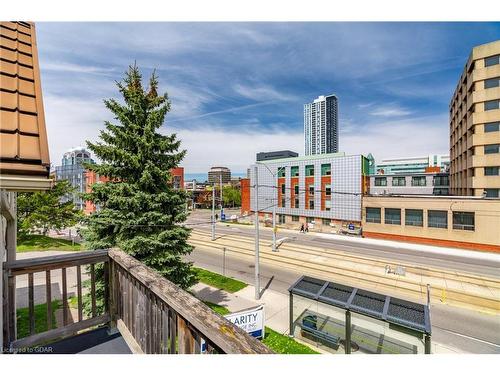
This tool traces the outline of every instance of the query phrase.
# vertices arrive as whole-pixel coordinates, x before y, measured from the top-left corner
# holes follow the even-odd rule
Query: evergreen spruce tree
[[[105,122],[106,130],[101,131],[100,140],[94,143],[87,141],[87,145],[102,162],[98,164],[87,165],[87,168],[109,178],[109,182],[93,184],[91,193],[86,194],[85,198],[98,205],[100,209],[88,217],[86,230],[82,232],[87,245],[91,249],[118,247],[130,255],[156,270],[169,280],[185,289],[197,282],[190,263],[183,261],[181,257],[191,252],[193,247],[188,244],[189,229],[179,224],[188,217],[185,211],[186,195],[183,190],[174,190],[171,183],[171,168],[177,167],[186,154],[185,150],[179,151],[180,143],[175,134],[167,135],[160,134],[158,130],[164,123],[165,117],[170,108],[170,102],[166,93],[162,95],[158,94],[158,79],[155,73],[151,75],[148,88],[143,88],[141,73],[135,64],[129,67],[122,82],[116,82],[123,99],[123,104],[111,98],[103,102],[114,115],[117,123]]]

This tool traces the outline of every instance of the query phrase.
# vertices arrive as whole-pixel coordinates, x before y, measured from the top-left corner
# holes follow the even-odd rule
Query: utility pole
[[[212,187],[213,187],[212,192],[212,234],[212,241],[216,240],[215,239],[215,182]]]
[[[223,190],[222,177],[222,173],[220,176],[220,215],[222,221],[223,213]]]
[[[272,209],[273,207],[272,214],[272,251],[275,252],[277,251],[276,244],[276,229],[277,231],[276,224],[276,209],[278,193],[278,188],[274,189],[273,188],[273,192]],[[276,193],[276,202],[274,202],[274,197]],[[277,182],[277,178],[276,181],[276,186],[278,185]]]
[[[260,286],[259,263],[259,217],[258,213],[259,209],[258,200],[258,167],[259,166],[255,165],[254,170],[254,177],[255,175],[254,181],[255,185],[254,186],[255,200],[254,198],[255,204],[255,299],[258,300],[260,299]]]

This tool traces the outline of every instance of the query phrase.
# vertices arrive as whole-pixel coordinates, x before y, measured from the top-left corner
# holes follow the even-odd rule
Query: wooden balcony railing
[[[4,263],[4,274],[6,278],[7,292],[4,298],[6,318],[4,322],[6,326],[5,333],[5,342],[7,347],[13,349],[35,346],[47,342],[72,336],[81,330],[110,322],[110,316],[107,310],[98,316],[96,312],[96,293],[95,264],[104,263],[105,286],[109,284],[109,259],[107,250],[98,250],[72,254],[33,258]],[[17,323],[16,302],[16,278],[27,274],[29,335],[19,339],[16,329]],[[45,299],[42,301],[46,303],[46,325],[48,329],[44,332],[34,333],[41,330],[35,327],[35,287],[34,282],[35,274],[45,274]],[[54,301],[52,281],[55,273],[59,274],[60,270],[63,325],[52,330],[53,320],[52,301]],[[75,323],[69,315],[68,297],[69,299],[67,275],[70,268],[76,270],[77,317]],[[82,267],[89,266],[90,278],[91,316],[84,319],[83,314],[83,298]]]
[[[260,342],[216,313],[196,298],[167,280],[155,271],[118,249],[85,252],[81,253],[13,261],[4,264],[7,292],[4,297],[5,309],[4,329],[7,346],[12,349],[33,346],[76,335],[81,330],[106,324],[118,329],[133,352],[165,354],[202,353],[256,353],[269,354],[273,352]],[[34,273],[45,273],[45,301],[53,301],[52,276],[59,276],[59,269],[61,274],[63,314],[63,326],[52,329],[52,304],[47,302],[47,331],[35,333],[34,289]],[[19,339],[16,333],[15,278],[26,274],[28,278],[29,336]],[[76,293],[78,308],[76,322],[69,322],[67,269],[76,267]],[[105,292],[104,301],[104,313],[97,315],[96,278],[96,264],[103,264]],[[83,291],[82,282],[82,267],[85,267],[90,275],[90,287],[88,291],[91,303],[90,316],[84,317],[82,306]]]

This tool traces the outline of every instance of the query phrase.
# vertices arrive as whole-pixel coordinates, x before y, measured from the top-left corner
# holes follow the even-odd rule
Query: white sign
[[[225,315],[223,316],[237,326],[241,328],[248,333],[257,338],[262,338],[264,334],[264,306],[262,305],[254,308],[243,310],[233,313]]]
[[[262,338],[264,335],[264,307],[265,306],[261,305],[250,309],[243,310],[230,314],[224,315],[224,317],[254,337],[258,338]],[[206,350],[206,345],[205,341],[201,338],[201,351],[203,354]]]

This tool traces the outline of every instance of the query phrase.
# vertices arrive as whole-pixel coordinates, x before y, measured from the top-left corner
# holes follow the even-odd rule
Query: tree
[[[180,225],[186,218],[185,206],[186,196],[184,191],[174,189],[170,182],[172,178],[170,170],[178,165],[186,154],[185,150],[179,151],[180,143],[175,134],[167,135],[160,134],[158,130],[163,124],[167,113],[170,109],[170,102],[167,94],[158,95],[158,78],[154,71],[149,80],[149,88],[143,88],[141,74],[136,65],[129,67],[123,80],[117,83],[118,89],[123,99],[123,104],[114,99],[104,100],[104,104],[113,114],[118,123],[105,122],[106,130],[100,131],[100,140],[96,143],[87,141],[87,145],[102,162],[101,164],[89,164],[87,168],[109,178],[108,182],[93,185],[90,193],[85,194],[85,199],[100,206],[100,210],[90,215],[86,221],[87,228],[82,232],[87,245],[91,249],[117,247],[156,270],[168,279],[183,288],[188,288],[197,281],[190,263],[182,261],[182,256],[190,253],[193,249],[187,242],[190,232],[188,228]]]
[[[72,194],[75,190],[67,180],[61,180],[56,182],[53,188],[49,191],[25,193],[19,193],[17,200],[17,212],[18,228],[20,236],[37,231],[39,231],[46,236],[49,230],[59,230],[77,223],[82,217],[81,211],[75,208],[72,201],[61,202],[63,197]]]
[[[237,206],[241,206],[241,191],[238,189],[232,186],[226,186],[224,187],[223,188],[223,198],[224,204],[225,206],[229,206],[231,205],[232,207]]]

